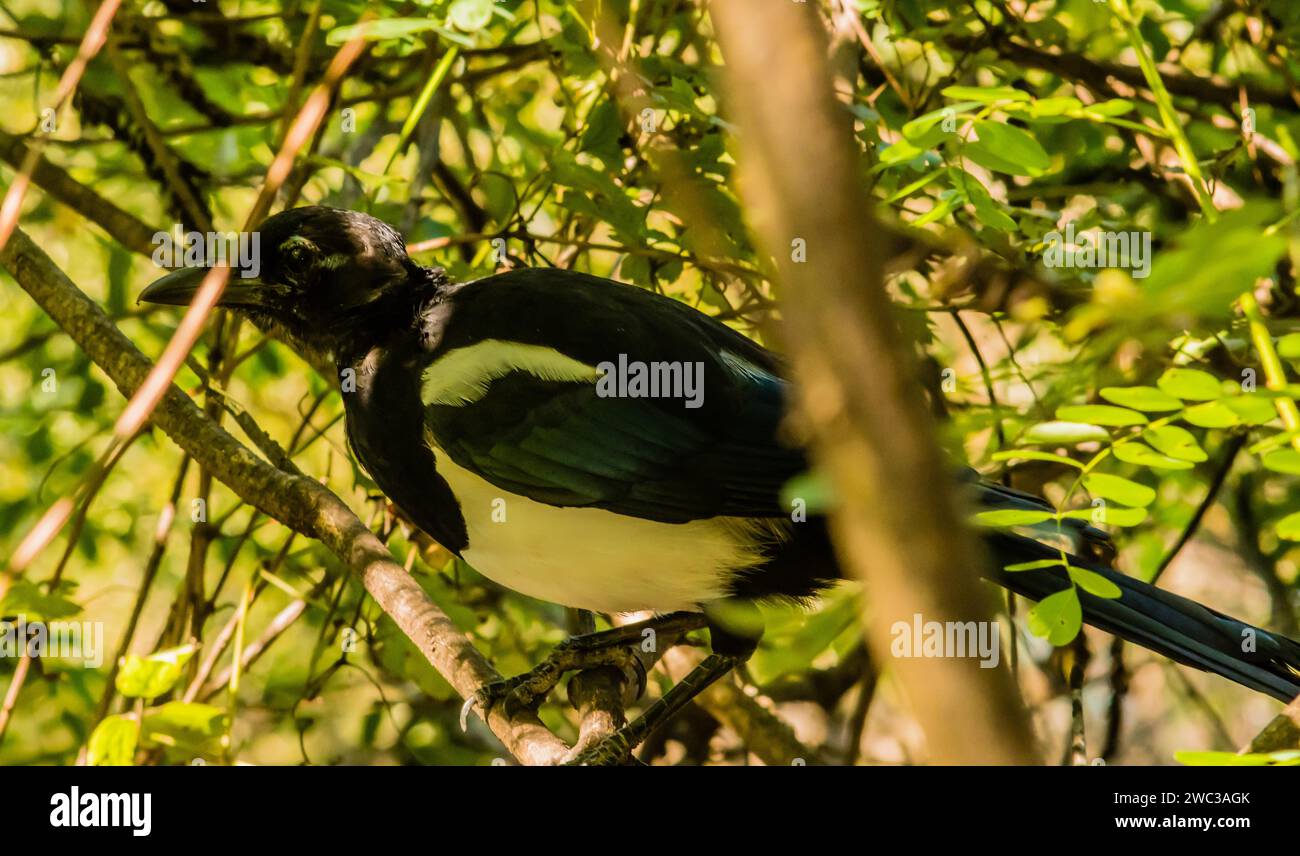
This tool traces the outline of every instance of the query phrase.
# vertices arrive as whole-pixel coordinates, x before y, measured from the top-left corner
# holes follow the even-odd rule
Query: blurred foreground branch
[[[800,403],[818,466],[833,477],[840,504],[831,528],[843,565],[870,585],[868,639],[878,663],[891,662],[926,734],[933,759],[948,763],[1032,763],[1037,761],[1026,712],[1006,669],[981,669],[975,660],[963,658],[894,658],[889,655],[892,624],[919,614],[937,621],[992,620],[988,599],[972,564],[983,559],[976,541],[963,525],[946,484],[953,482],[940,457],[934,431],[922,403],[915,368],[900,338],[882,282],[884,253],[860,184],[849,116],[833,97],[824,41],[813,7],[780,0],[716,0],[709,6],[725,59],[729,117],[737,123],[742,187],[751,218],[767,256],[775,258],[786,298],[787,336],[801,390]]]
[[[1268,753],[1300,749],[1300,696],[1286,706],[1251,742],[1244,752],[1255,753]]]

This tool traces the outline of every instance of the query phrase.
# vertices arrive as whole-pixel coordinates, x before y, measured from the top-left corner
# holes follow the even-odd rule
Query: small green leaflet
[[[1032,608],[1028,614],[1027,623],[1031,631],[1036,635],[1046,639],[1055,646],[1062,646],[1073,640],[1080,630],[1082,622],[1081,606],[1075,588],[1071,587],[1046,597]]]
[[[162,695],[172,689],[180,679],[183,668],[195,651],[192,645],[160,651],[145,657],[130,654],[123,659],[116,680],[116,687],[121,694],[128,697],[150,699]]]
[[[1050,157],[1033,136],[1019,127],[986,120],[977,120],[972,123],[979,138],[967,143],[963,149],[965,156],[976,163],[990,170],[1014,175],[1036,176],[1045,173],[1051,165]]]
[[[1009,572],[1017,572],[1042,569],[1052,567],[1066,567],[1065,561],[1061,559],[1047,559],[1013,564],[1005,566],[1003,570]]]
[[[941,91],[944,96],[962,101],[971,101],[983,104],[992,104],[1002,101],[1029,101],[1031,96],[1023,91],[1010,87],[984,87],[962,86],[949,86]]]
[[[1209,455],[1199,446],[1194,434],[1178,426],[1168,425],[1148,428],[1141,434],[1141,438],[1160,452],[1170,457],[1195,463],[1207,460]]]
[[[105,718],[93,731],[87,743],[87,763],[91,766],[128,766],[132,765],[139,737],[139,728],[135,719],[122,715],[113,715]]]
[[[1033,460],[1057,463],[1075,468],[1082,469],[1083,464],[1070,458],[1052,453],[1035,450],[1017,449],[994,453],[991,457],[994,461],[1017,460]]]
[[[1110,435],[1105,429],[1093,424],[1059,421],[1035,424],[1027,429],[1021,438],[1024,443],[1072,445],[1092,441],[1104,441],[1109,439]]]
[[[1100,396],[1116,405],[1144,412],[1161,412],[1181,409],[1183,405],[1179,399],[1155,387],[1147,386],[1138,386],[1134,387],[1108,387],[1100,390]]]
[[[1139,525],[1147,519],[1147,511],[1143,508],[1127,508],[1103,503],[1095,507],[1068,511],[1060,515],[1065,519],[1074,519],[1086,521],[1099,525],[1104,525],[1124,527]]]
[[[1118,443],[1113,449],[1113,454],[1117,459],[1126,463],[1158,469],[1180,470],[1193,468],[1193,464],[1189,461],[1181,460],[1158,452],[1139,442]]]
[[[1264,455],[1261,462],[1266,469],[1281,473],[1295,475],[1300,475],[1300,452],[1290,449],[1283,449],[1274,451]]]
[[[1203,401],[1218,399],[1222,393],[1220,381],[1209,373],[1194,369],[1172,368],[1165,372],[1157,382],[1159,389],[1168,394],[1184,400]]]
[[[994,527],[1004,527],[1036,524],[1055,518],[1055,513],[1046,511],[1037,511],[1014,509],[1002,509],[980,512],[974,516],[973,521],[979,525]]]
[[[1094,496],[1113,501],[1132,507],[1145,507],[1155,500],[1155,493],[1153,489],[1132,480],[1110,474],[1093,472],[1082,476],[1083,486]]]
[[[1209,401],[1186,408],[1182,414],[1181,419],[1197,427],[1208,428],[1229,428],[1241,423],[1241,419],[1233,410],[1222,401]]]
[[[1091,570],[1074,566],[1068,566],[1068,573],[1076,585],[1095,596],[1110,599],[1119,598],[1122,594],[1121,588],[1101,574]]]
[[[1148,418],[1141,413],[1124,407],[1108,405],[1080,405],[1060,407],[1055,414],[1058,418],[1065,421],[1087,423],[1104,426],[1125,426],[1148,423]]]
[[[1285,540],[1300,541],[1300,512],[1295,512],[1287,515],[1277,522],[1276,527],[1276,532],[1278,537]]]

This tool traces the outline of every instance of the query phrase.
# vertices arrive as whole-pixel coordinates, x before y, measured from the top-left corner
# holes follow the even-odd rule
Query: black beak
[[[169,305],[189,305],[210,269],[203,267],[178,268],[147,286],[138,297],[138,301]],[[254,308],[265,306],[266,289],[264,283],[254,278],[240,278],[237,271],[232,271],[231,277],[218,303],[219,307]]]

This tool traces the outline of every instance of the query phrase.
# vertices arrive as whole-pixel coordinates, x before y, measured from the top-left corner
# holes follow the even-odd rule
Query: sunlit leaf
[[[1145,386],[1133,387],[1108,387],[1100,390],[1100,396],[1108,401],[1126,408],[1146,412],[1161,412],[1181,409],[1183,405],[1181,400],[1155,387]]]
[[[942,94],[949,98],[986,104],[991,104],[1003,101],[1029,101],[1031,97],[1028,93],[1012,87],[980,87],[955,85],[949,86],[942,90]]]
[[[1208,459],[1208,455],[1199,445],[1194,435],[1182,427],[1171,425],[1147,428],[1140,436],[1160,452],[1170,457],[1191,462],[1201,462]]]
[[[973,122],[978,139],[967,143],[962,152],[974,162],[990,170],[1016,175],[1036,176],[1044,173],[1051,165],[1050,157],[1034,137],[1026,131],[1018,127],[1002,123],[984,120]]]
[[[97,725],[87,742],[87,763],[92,766],[132,766],[139,736],[139,726],[134,719],[121,715],[112,715],[107,717]]]
[[[1221,385],[1218,379],[1212,375],[1199,370],[1183,368],[1171,368],[1165,372],[1157,382],[1160,390],[1172,396],[1185,400],[1201,401],[1217,399],[1222,395]]]
[[[1017,572],[1041,569],[1052,567],[1064,567],[1066,563],[1061,559],[1045,559],[1007,565],[1002,570],[1012,572]]]
[[[1102,575],[1094,571],[1070,565],[1068,572],[1072,580],[1082,589],[1098,597],[1110,599],[1121,597],[1122,592],[1119,586]]]
[[[1103,428],[1092,424],[1057,421],[1036,424],[1025,431],[1021,439],[1026,443],[1071,445],[1091,441],[1108,440],[1111,435]]]
[[[1083,464],[1068,457],[1047,452],[1025,449],[1017,449],[994,453],[991,457],[993,461],[1019,460],[1032,460],[1056,463],[1080,469],[1084,468]]]
[[[1124,426],[1148,423],[1147,417],[1141,413],[1127,408],[1108,405],[1080,405],[1062,407],[1057,410],[1056,414],[1059,419],[1070,422],[1080,422],[1106,426]]]
[[[1061,517],[1086,521],[1099,525],[1126,527],[1139,525],[1147,519],[1148,514],[1145,508],[1130,508],[1106,504],[1102,504],[1097,506],[1085,509],[1076,509],[1064,513]]]
[[[1223,428],[1232,427],[1241,423],[1240,417],[1222,401],[1211,401],[1189,407],[1180,415],[1183,420],[1195,426],[1205,428]]]
[[[973,520],[976,524],[991,527],[1005,527],[1021,525],[1033,525],[1054,518],[1053,512],[1015,509],[1000,509],[981,512],[974,515]]]
[[[1045,598],[1030,609],[1027,619],[1028,628],[1036,635],[1046,639],[1055,646],[1062,646],[1073,640],[1080,630],[1082,623],[1082,614],[1080,602],[1075,589],[1070,587]]]
[[[1300,512],[1294,512],[1285,516],[1276,523],[1276,533],[1279,538],[1287,540],[1300,541]]]
[[[1083,476],[1082,481],[1084,487],[1094,496],[1135,507],[1145,507],[1155,500],[1155,490],[1132,480],[1106,473],[1092,472]]]
[[[1116,458],[1126,463],[1158,469],[1182,470],[1192,468],[1194,463],[1160,453],[1139,442],[1118,443],[1112,451]]]
[[[1292,449],[1281,449],[1264,455],[1261,462],[1265,468],[1277,472],[1295,475],[1300,475],[1300,453]]]
[[[184,667],[194,652],[194,646],[186,646],[160,651],[145,657],[127,655],[123,660],[116,678],[117,691],[128,697],[150,699],[161,695],[172,689],[180,679]]]

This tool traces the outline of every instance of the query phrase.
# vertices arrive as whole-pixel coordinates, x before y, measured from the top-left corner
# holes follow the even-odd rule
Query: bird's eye
[[[285,257],[287,264],[294,270],[301,271],[307,266],[310,259],[310,252],[307,247],[301,244],[295,244],[286,250]]]

